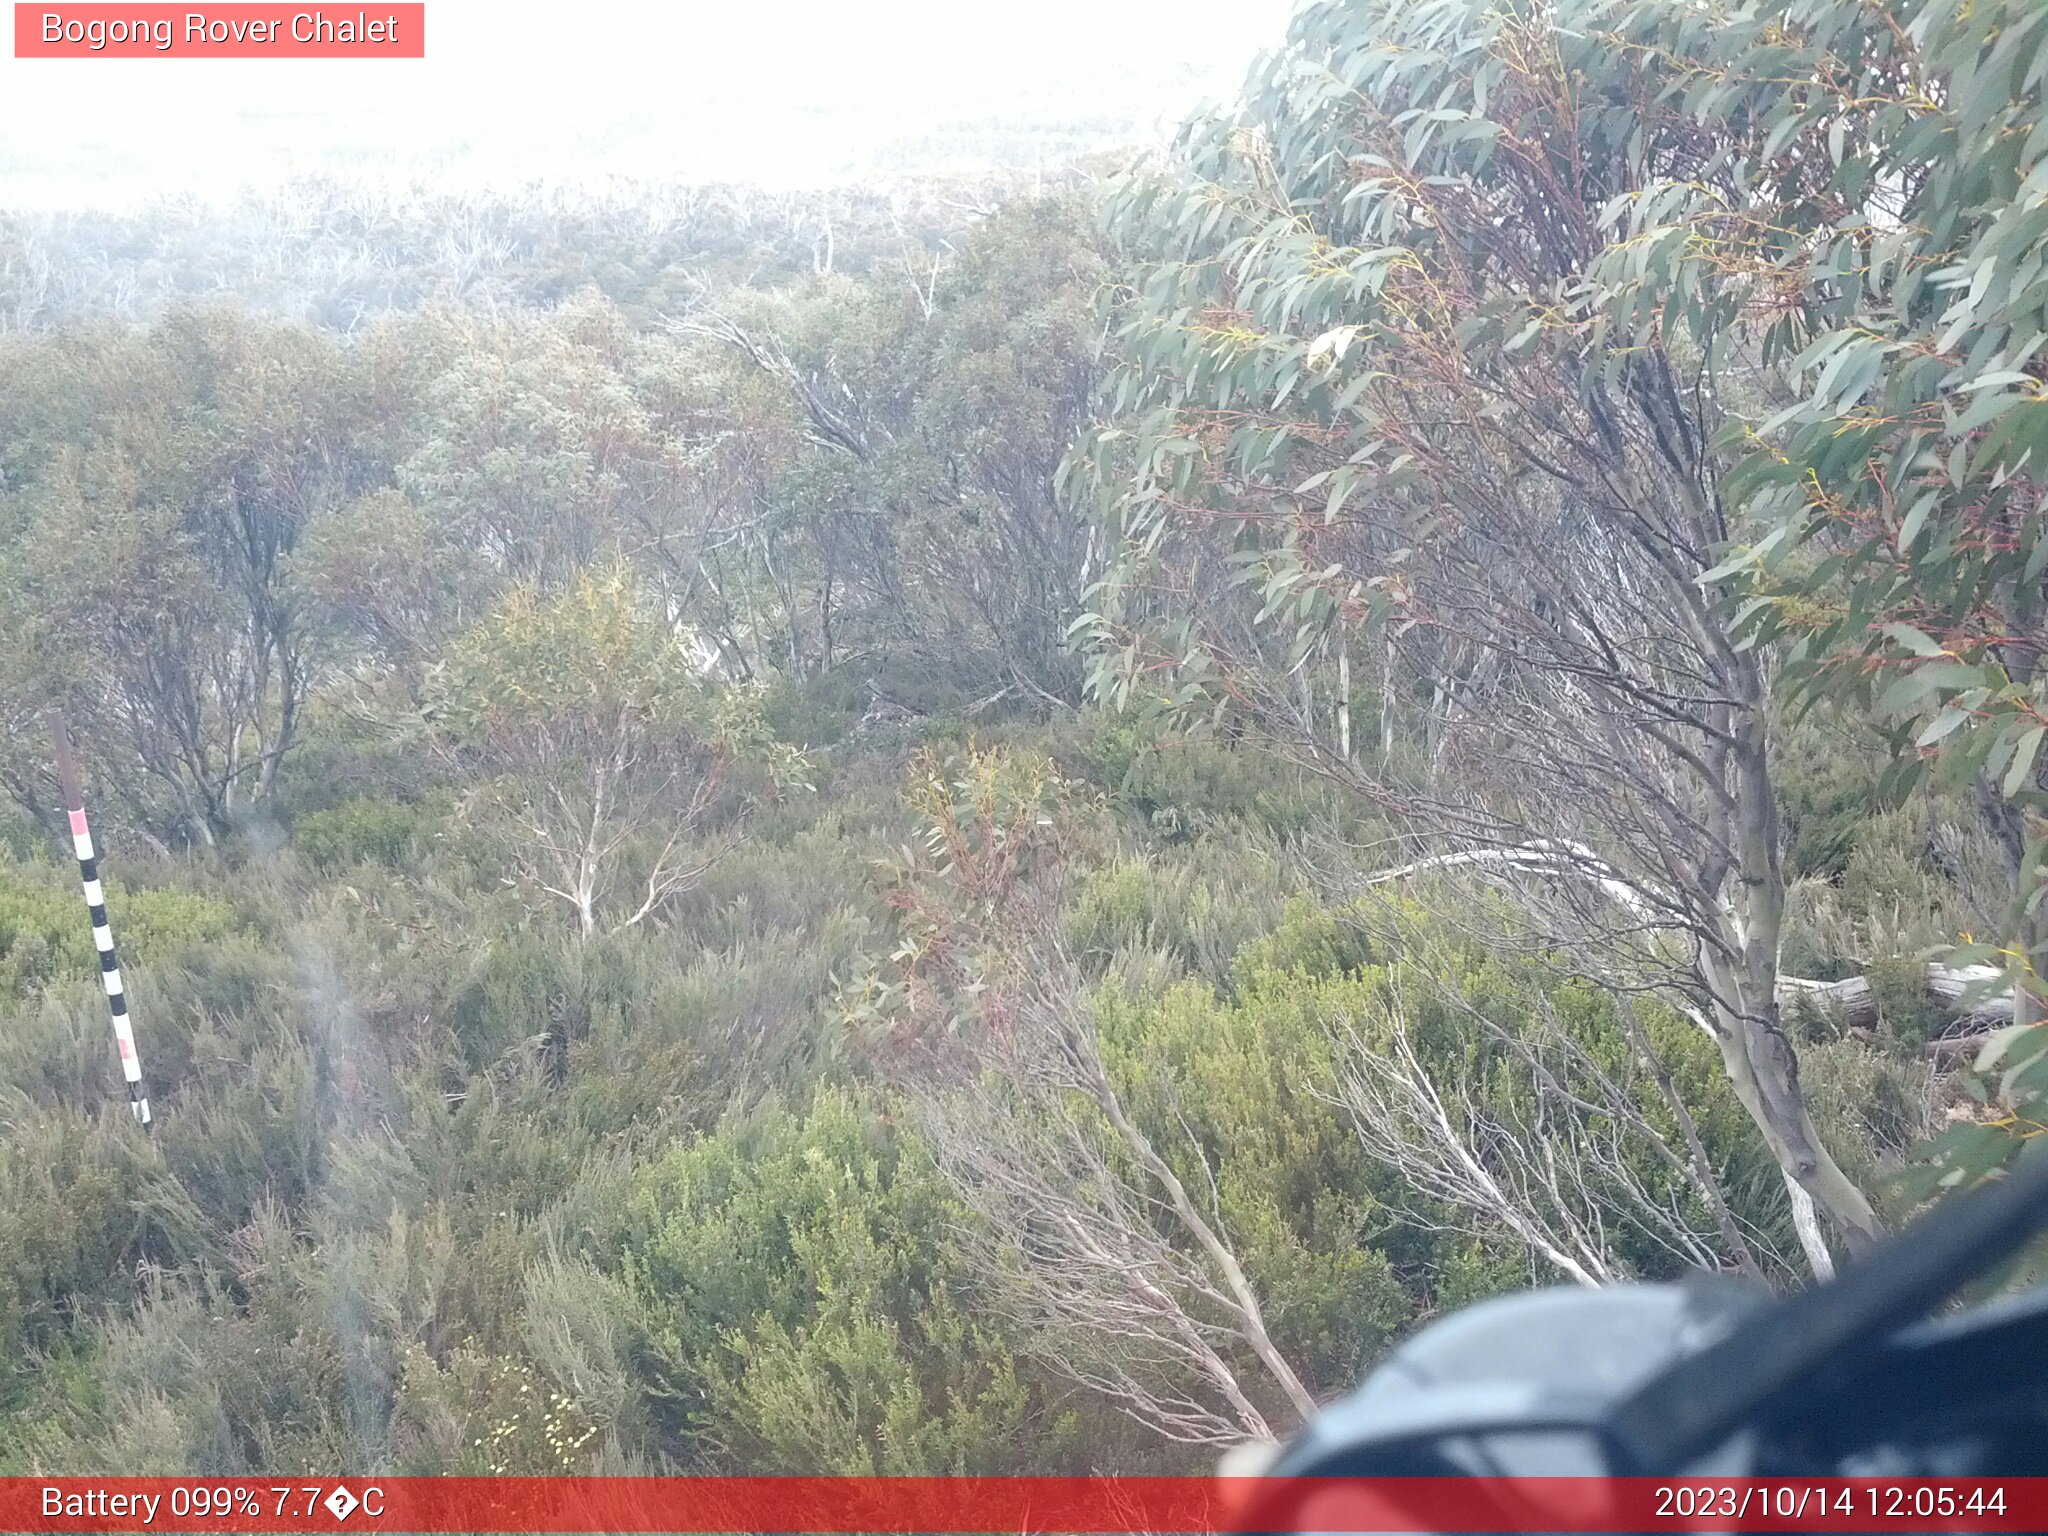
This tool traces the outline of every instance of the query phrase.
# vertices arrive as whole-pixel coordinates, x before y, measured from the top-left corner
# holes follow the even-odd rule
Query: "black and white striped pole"
[[[145,1090],[132,1025],[104,902],[104,895],[84,807],[81,781],[61,714],[51,713],[50,721],[63,795],[105,989],[109,1002],[117,1050],[136,1120],[147,1129],[153,1123]]]

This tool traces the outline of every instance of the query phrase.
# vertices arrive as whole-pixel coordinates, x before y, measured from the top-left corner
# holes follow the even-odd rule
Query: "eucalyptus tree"
[[[818,671],[855,656],[909,662],[956,693],[1000,685],[1052,696],[1071,695],[1077,678],[1062,633],[1078,602],[1088,529],[1064,507],[1054,484],[1063,453],[1085,419],[1096,379],[1093,299],[1102,266],[1071,201],[1045,197],[992,213],[916,283],[825,276],[793,296],[708,299],[675,325],[686,341],[711,345],[705,371],[715,402],[691,433],[694,471],[707,496],[732,503],[696,541],[665,540],[663,550],[690,549],[720,609],[748,590],[728,574],[735,551],[750,552],[791,671]]]
[[[716,703],[659,615],[651,612],[625,566],[593,567],[552,595],[522,584],[453,645],[434,675],[428,713],[455,758],[483,778],[482,799],[503,812],[515,871],[512,882],[570,909],[580,938],[637,926],[703,875],[717,855],[697,842],[700,825],[717,796],[726,756],[716,743]]]
[[[1930,1170],[1940,1179],[1973,1176],[2002,1162],[2039,1124],[2048,1083],[2048,839],[2048,674],[2048,495],[2048,9],[2025,0],[1914,0],[1884,5],[1806,0],[1777,7],[1609,7],[1614,50],[1631,61],[1651,120],[1688,124],[1715,152],[1707,176],[1668,171],[1626,208],[1630,253],[1609,252],[1601,278],[1631,295],[1635,333],[1653,324],[1711,342],[1745,316],[1796,386],[1780,410],[1739,413],[1723,430],[1744,461],[1721,485],[1755,528],[1722,568],[1744,594],[1750,641],[1790,642],[1794,680],[1812,694],[1861,699],[1898,730],[1900,786],[1935,771],[1971,787],[1981,816],[2008,857],[2015,903],[2005,941],[1958,955],[2003,978],[2015,1024],[1986,1048],[1988,1113],[1947,1133]]]
[[[1416,832],[1416,861],[1514,880],[1582,966],[1619,990],[1655,990],[1703,1027],[1805,1216],[1817,1206],[1852,1247],[1880,1230],[1869,1199],[1837,1166],[1807,1113],[1779,975],[1786,886],[1771,759],[1775,663],[1711,579],[1741,527],[1722,483],[1736,461],[1725,429],[1774,387],[1757,318],[1737,305],[1655,306],[1649,270],[1676,257],[1641,232],[1668,187],[1698,183],[1740,206],[1752,175],[1664,73],[1712,84],[1669,59],[1651,23],[1704,49],[1732,22],[1763,29],[1799,7],[1379,0],[1307,6],[1236,112],[1193,124],[1168,171],[1129,178],[1111,205],[1130,271],[1117,318],[1127,361],[1107,391],[1113,418],[1069,466],[1102,506],[1113,558],[1075,631],[1091,652],[1098,696],[1174,716],[1248,718],[1288,753],[1354,786]],[[1354,656],[1365,645],[1382,721],[1380,749],[1361,751],[1351,729]],[[1801,1230],[1817,1271],[1831,1262],[1811,1220]],[[1804,83],[1755,73],[1753,89],[1799,93]]]
[[[548,315],[452,321],[453,341],[429,335],[426,344],[447,347],[446,363],[426,387],[413,450],[398,468],[397,484],[510,581],[530,581],[550,590],[564,585],[586,566],[618,550],[622,528],[674,495],[680,467],[636,387],[642,344],[608,303],[586,293]]]
[[[90,760],[138,830],[209,845],[273,790],[279,766],[299,737],[302,708],[322,668],[320,637],[299,567],[303,544],[341,507],[390,475],[378,421],[382,361],[295,327],[265,324],[224,311],[184,311],[142,334],[108,328],[13,344],[0,372],[0,433],[8,442],[0,472],[0,598],[10,617],[0,661],[0,706],[14,711],[60,699],[72,713]],[[27,803],[49,798],[36,764],[0,748],[8,786]]]

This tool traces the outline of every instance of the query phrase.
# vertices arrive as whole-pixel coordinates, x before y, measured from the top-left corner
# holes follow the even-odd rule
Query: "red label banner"
[[[197,5],[16,3],[14,7],[14,53],[20,58],[425,58],[425,4],[421,3],[380,3],[359,7],[230,3]]]
[[[1389,1478],[1385,1479],[1116,1478],[329,1478],[255,1476],[243,1478],[0,1478],[0,1532],[456,1532],[1007,1533],[1185,1533],[1196,1536],[1258,1531],[1381,1532],[2008,1532],[2048,1530],[2048,1478],[1922,1480],[1880,1479]]]

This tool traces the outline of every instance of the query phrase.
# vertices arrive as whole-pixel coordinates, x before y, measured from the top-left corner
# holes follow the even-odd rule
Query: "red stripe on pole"
[[[84,1532],[808,1532],[1061,1533],[1104,1532],[1217,1533],[1257,1530],[1432,1532],[1813,1531],[2015,1532],[2048,1530],[2048,1479],[1607,1479],[885,1478],[314,1478],[260,1475],[237,1479],[0,1478],[0,1530]]]
[[[115,957],[111,928],[92,916],[97,911],[103,919],[102,890],[96,896],[97,879],[79,772],[61,712],[51,711],[48,722],[81,876],[82,894],[89,910],[94,941],[102,956],[104,988],[109,999],[118,1052],[129,1091],[132,1114],[147,1131],[153,1124],[147,1101],[140,1088],[141,1071]]]

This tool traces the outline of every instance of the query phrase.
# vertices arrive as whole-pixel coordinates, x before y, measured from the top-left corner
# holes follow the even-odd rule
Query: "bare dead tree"
[[[1504,1231],[1581,1286],[1610,1283],[1626,1274],[1611,1252],[1574,1145],[1560,1144],[1540,1113],[1532,1125],[1512,1127],[1488,1118],[1463,1084],[1440,1086],[1415,1054],[1404,1025],[1396,1022],[1377,1051],[1355,1038],[1336,1102],[1348,1111],[1363,1146],[1372,1157],[1400,1171],[1415,1193],[1460,1218],[1465,1230]],[[1442,1231],[1448,1222],[1411,1205],[1401,1213],[1410,1225]]]
[[[486,761],[507,774],[483,792],[499,800],[520,834],[513,848],[514,881],[569,906],[583,939],[635,927],[694,884],[730,850],[725,843],[701,848],[694,836],[716,797],[720,779],[715,754],[660,740],[623,712],[597,739],[561,728],[498,733],[483,753]],[[632,876],[631,894],[620,898],[620,886]]]
[[[1133,1419],[1169,1439],[1203,1444],[1273,1438],[1273,1428],[1229,1357],[1239,1342],[1230,1326],[1232,1305],[1200,1263],[1163,1238],[1145,1195],[1111,1166],[1099,1144],[1065,1111],[1048,1124],[1045,1104],[1032,1102],[992,1117],[1001,1139],[991,1144],[992,1102],[962,1095],[924,1100],[920,1119],[935,1151],[978,1222],[965,1237],[993,1282],[995,1308],[1015,1322],[1040,1356],[1063,1375],[1113,1401]],[[1015,1092],[1015,1083],[990,1084],[995,1096]]]
[[[568,590],[543,597],[532,585],[515,588],[488,617],[464,633],[437,671],[425,716],[440,750],[479,785],[476,795],[502,814],[511,827],[512,884],[522,884],[572,909],[581,937],[638,925],[698,878],[723,850],[701,848],[697,834],[716,797],[731,752],[665,619],[624,564],[586,573]]]
[[[1662,945],[1659,935],[1682,928],[1652,894],[1580,843],[1539,839],[1525,844],[1431,856],[1369,875],[1358,883],[1369,888],[1441,871],[1469,871],[1514,884],[1519,902],[1532,911],[1586,911],[1571,893],[1545,889],[1556,885],[1573,888],[1613,910],[1628,927],[1608,953],[1628,955],[1627,943],[1646,945],[1635,953],[1655,956]],[[1929,961],[1919,966],[1925,996],[1951,1009],[1953,1035],[1929,1043],[1929,1055],[1940,1058],[1972,1049],[2014,1016],[2012,989],[1993,990],[2002,973],[1985,966],[1952,967]],[[1800,1008],[1833,1014],[1847,1029],[1868,1029],[1878,1021],[1878,999],[1867,975],[1820,982],[1774,973],[1774,1003],[1780,1017]],[[1803,1183],[1786,1167],[1785,1181],[1795,1227],[1813,1272],[1822,1279],[1833,1275],[1833,1261],[1820,1225],[1817,1207]],[[1632,974],[1647,977],[1644,990],[1659,990],[1658,974],[1668,957],[1632,972],[1616,964],[1595,970],[1596,978],[1617,989],[1626,1004],[1628,987],[1617,982]],[[1686,1015],[1720,1045],[1715,1022],[1698,1006],[1685,1006]]]
[[[1092,1004],[1078,968],[1059,942],[1058,781],[999,752],[981,752],[956,767],[925,758],[911,798],[927,825],[890,899],[902,925],[892,957],[851,1010],[883,1025],[875,1056],[911,1105],[943,1171],[975,1218],[959,1238],[980,1256],[994,1302],[1024,1324],[1022,1335],[1050,1365],[1168,1439],[1211,1445],[1272,1438],[1316,1411],[1312,1392],[1272,1338],[1259,1296],[1217,1211],[1202,1204],[1127,1105],[1102,1056]]]
[[[845,384],[825,371],[799,367],[776,336],[755,329],[714,308],[705,307],[669,324],[673,334],[713,341],[737,351],[757,367],[785,384],[801,407],[807,422],[807,435],[817,445],[864,462],[872,456],[875,447]]]
[[[1781,1264],[1734,1213],[1683,1106],[1671,1098],[1682,1141],[1676,1147],[1644,1110],[1642,1090],[1605,1068],[1540,999],[1525,1026],[1508,1028],[1453,987],[1404,965],[1393,970],[1385,1011],[1374,1019],[1337,1021],[1346,1049],[1332,1101],[1346,1112],[1368,1155],[1398,1171],[1419,1198],[1401,1213],[1411,1225],[1509,1236],[1579,1285],[1597,1285],[1629,1277],[1630,1266],[1616,1251],[1620,1238],[1647,1245],[1688,1268],[1736,1270],[1762,1279]],[[1415,1048],[1409,994],[1416,985],[1465,1018],[1514,1091],[1487,1090],[1470,1067],[1432,1067]],[[1632,1044],[1648,1058],[1648,1044],[1632,1029]]]
[[[1201,1207],[1150,1137],[1131,1117],[1102,1063],[1090,1011],[1071,963],[1055,946],[1033,947],[1008,993],[1002,1029],[986,1035],[973,1058],[926,1055],[905,1083],[939,1162],[978,1221],[962,1238],[979,1249],[997,1298],[1046,1362],[1168,1439],[1213,1444],[1272,1438],[1314,1413],[1314,1397],[1270,1336],[1259,1299],[1227,1234]]]

